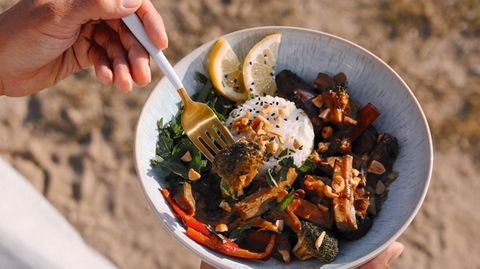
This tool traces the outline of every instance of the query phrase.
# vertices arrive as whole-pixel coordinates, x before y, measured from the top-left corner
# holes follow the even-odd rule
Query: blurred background
[[[169,47],[165,52],[173,64],[196,47],[223,34],[244,28],[265,25],[284,25],[304,27],[324,31],[349,39],[376,54],[395,69],[411,87],[425,111],[433,134],[435,151],[435,163],[431,186],[424,205],[411,225],[399,240],[406,245],[406,250],[392,268],[480,268],[480,228],[480,214],[478,209],[480,186],[478,177],[480,150],[480,18],[480,0],[474,0],[359,0],[355,1],[343,0],[332,1],[304,0],[279,1],[269,0],[163,0],[153,2],[163,17],[169,34]],[[109,87],[103,87],[96,81],[92,70],[82,71],[41,93],[25,98],[0,98],[0,155],[15,166],[73,225],[88,243],[109,258],[121,268],[198,268],[200,260],[168,235],[148,206],[138,183],[133,162],[133,149],[134,129],[142,106],[151,90],[163,75],[154,67],[153,82],[145,88],[136,88],[131,94],[122,94]],[[7,9],[17,1],[0,0],[0,11]]]

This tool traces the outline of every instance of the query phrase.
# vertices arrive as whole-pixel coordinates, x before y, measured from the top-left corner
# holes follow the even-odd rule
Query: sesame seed
[[[264,57],[267,57],[267,54],[264,54]]]
[[[265,119],[270,120],[270,118],[268,117]]]
[[[250,60],[249,65],[252,65],[252,62]]]
[[[276,125],[276,128],[280,128],[280,126],[278,125]]]
[[[237,79],[234,79],[234,83],[238,82],[237,81]]]
[[[251,82],[251,85],[254,85],[254,82]]]
[[[267,64],[267,61],[265,59],[264,64]]]
[[[265,91],[263,94],[264,98],[266,95]]]
[[[255,105],[258,105],[259,103],[260,102],[256,102]]]
[[[227,78],[228,77],[227,73],[225,76],[224,74],[224,78]]]
[[[255,111],[257,114],[261,112],[259,111]]]
[[[271,72],[270,75],[273,76],[274,76],[273,72]]]
[[[296,121],[300,120],[299,119],[298,115],[296,118]]]
[[[288,119],[286,118],[284,118],[284,121],[288,121]]]
[[[272,117],[275,116],[275,113],[272,113],[271,115]]]
[[[277,107],[279,104],[278,100],[276,103]]]

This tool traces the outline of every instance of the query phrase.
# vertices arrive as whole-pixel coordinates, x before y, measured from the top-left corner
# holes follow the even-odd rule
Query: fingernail
[[[402,251],[399,251],[396,253],[391,257],[390,258],[387,262],[387,267],[394,263],[398,258],[401,255]]]
[[[147,84],[151,82],[151,71],[149,66],[148,63],[145,67],[145,71],[147,75]]]
[[[122,6],[125,8],[129,8],[127,9],[138,7],[140,4],[140,0],[122,0]]]

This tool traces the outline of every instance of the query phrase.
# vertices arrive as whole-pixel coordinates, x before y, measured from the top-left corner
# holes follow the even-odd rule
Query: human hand
[[[68,76],[93,64],[97,78],[105,85],[112,83],[118,89],[125,92],[131,91],[133,82],[142,85],[148,84],[151,79],[148,54],[145,50],[119,19],[134,12],[140,17],[151,40],[160,49],[166,48],[168,43],[162,19],[149,0],[22,0],[14,6],[0,15],[0,95],[19,96],[27,95],[41,90],[54,84]]]
[[[376,257],[371,260],[365,264],[356,269],[384,269],[389,267],[400,255],[403,251],[404,247],[400,242],[394,242],[385,250]],[[200,264],[200,269],[217,269],[213,267],[202,261],[201,266]]]

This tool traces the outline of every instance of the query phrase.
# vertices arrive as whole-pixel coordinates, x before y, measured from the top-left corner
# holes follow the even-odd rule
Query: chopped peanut
[[[372,160],[368,168],[368,173],[372,173],[374,174],[381,175],[386,171],[384,165],[378,161],[374,160]]]
[[[324,120],[324,121],[328,121],[328,119],[330,114],[330,110],[331,109],[327,108],[325,109],[320,113],[318,117]]]
[[[279,145],[278,144],[275,140],[271,140],[273,141],[268,142],[266,146],[268,152],[272,153],[276,153],[278,149]]]
[[[325,237],[326,233],[324,230],[318,237],[315,242],[315,246],[317,250],[319,250],[323,241],[324,237]]]
[[[339,195],[335,193],[332,192],[332,188],[330,186],[326,185],[325,184],[324,191],[324,195],[328,197],[334,199],[332,198],[337,198]]]
[[[324,153],[328,151],[330,144],[331,143],[325,142],[319,142],[317,148],[318,146],[318,150],[320,153]]]
[[[270,113],[272,109],[272,106],[267,104],[268,105],[264,105],[261,111],[264,115],[266,115]]]
[[[217,225],[216,224],[215,231],[218,232],[227,232],[228,230],[228,226],[226,224],[222,223],[221,223]]]
[[[357,125],[358,122],[356,122],[358,121],[348,116],[345,116],[343,122],[348,123],[353,125]]]
[[[196,171],[192,168],[190,168],[188,172],[188,176],[189,180],[194,181],[199,180],[201,178],[201,174]]]
[[[180,158],[183,162],[190,162],[192,161],[192,157],[190,152],[188,151],[186,151],[184,155]]]
[[[313,99],[312,98],[312,102],[316,107],[321,108],[323,104],[323,98],[321,94],[319,95]]]
[[[297,139],[294,139],[293,143],[293,147],[296,149],[300,148],[302,145]]]
[[[329,126],[322,128],[322,132],[321,134],[324,139],[328,139],[332,134],[333,132],[333,128]]]
[[[225,211],[229,213],[230,213],[232,209],[230,205],[224,200],[222,200],[219,205],[219,207],[223,209]]]

